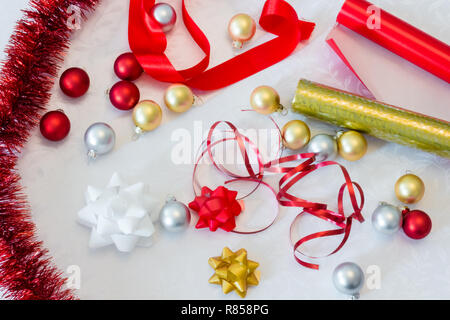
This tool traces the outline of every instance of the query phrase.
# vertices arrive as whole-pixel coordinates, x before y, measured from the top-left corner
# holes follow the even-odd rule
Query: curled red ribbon
[[[191,17],[186,9],[185,0],[182,1],[182,15],[184,24],[194,40],[205,54],[204,58],[194,66],[184,70],[176,70],[164,52],[167,46],[167,39],[160,27],[149,14],[151,8],[155,4],[155,0],[130,0],[129,21],[128,35],[130,48],[147,74],[160,81],[175,83],[183,83],[193,88],[204,90],[213,90],[225,87],[248,77],[284,59],[292,53],[300,41],[309,39],[316,24],[307,21],[299,20],[296,12],[285,0],[267,0],[264,5],[259,22],[262,28],[266,31],[278,36],[267,42],[249,50],[206,71],[210,61],[210,44],[207,38]]]
[[[334,161],[325,161],[316,163],[315,154],[311,153],[295,154],[279,158],[264,164],[257,146],[249,138],[244,135],[231,123],[227,121],[218,121],[211,126],[206,141],[206,147],[199,156],[195,165],[193,175],[193,183],[194,191],[197,195],[196,187],[197,183],[196,178],[197,167],[202,158],[207,155],[215,168],[227,177],[233,178],[224,183],[239,181],[251,181],[267,187],[273,192],[280,205],[290,207],[298,207],[303,209],[291,223],[291,238],[294,225],[303,213],[308,213],[316,217],[330,222],[336,225],[339,229],[324,231],[308,235],[293,243],[294,257],[297,262],[303,266],[314,269],[319,269],[318,265],[304,261],[297,256],[296,252],[304,254],[297,249],[304,243],[318,238],[344,234],[343,238],[338,246],[328,256],[338,252],[345,244],[349,236],[353,218],[360,222],[364,221],[361,211],[364,205],[364,196],[362,188],[357,183],[352,181],[345,167]],[[341,170],[345,180],[338,193],[338,212],[329,211],[326,204],[312,202],[296,197],[288,192],[299,180],[319,169],[330,165],[337,165]],[[231,140],[237,143],[247,171],[248,175],[240,175],[225,168],[214,160],[213,148],[219,144]],[[269,185],[263,181],[265,172],[282,173],[283,175],[279,181],[279,188],[278,193]],[[216,141],[212,140],[214,132],[222,122],[231,129],[233,136],[220,139]],[[344,192],[346,188],[348,191],[351,204],[354,212],[346,217],[344,210]],[[273,220],[266,227],[253,231],[242,231],[230,230],[237,233],[250,234],[264,231],[274,223],[278,215],[278,210]],[[255,153],[257,161],[257,171],[251,166],[248,148]],[[292,167],[283,167],[282,164],[299,161],[303,162]],[[355,186],[360,196],[359,205],[356,197]],[[216,212],[220,212],[220,208],[216,208]],[[318,258],[313,256],[309,258]]]

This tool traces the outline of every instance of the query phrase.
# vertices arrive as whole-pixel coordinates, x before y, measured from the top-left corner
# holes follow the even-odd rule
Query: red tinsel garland
[[[71,16],[68,10],[71,6],[77,6],[83,16],[97,5],[100,0],[30,0],[31,9],[24,11],[24,16],[17,24],[6,51],[7,56],[3,64],[0,77],[0,290],[6,290],[5,297],[13,299],[75,299],[74,293],[65,287],[65,279],[51,262],[47,252],[35,236],[35,229],[25,195],[21,192],[20,177],[15,168],[19,153],[29,136],[29,132],[39,121],[41,114],[50,97],[50,91],[57,75],[58,67],[63,60],[63,54],[68,47],[71,30],[68,26],[68,21]]]

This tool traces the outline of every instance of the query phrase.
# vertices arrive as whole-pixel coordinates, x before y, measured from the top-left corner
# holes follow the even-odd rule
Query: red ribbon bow
[[[184,23],[193,39],[206,55],[199,63],[185,70],[176,70],[164,52],[167,46],[167,39],[161,28],[149,14],[151,8],[155,5],[155,0],[130,0],[129,23],[128,37],[130,47],[147,74],[160,81],[175,83],[184,83],[190,87],[205,90],[213,90],[225,87],[246,78],[279,62],[291,54],[301,40],[308,40],[316,24],[307,21],[299,20],[296,12],[285,0],[266,0],[259,22],[262,28],[266,31],[277,35],[277,37],[206,71],[210,61],[210,44],[207,38],[194,21],[187,11],[184,0],[182,2],[182,15]]]
[[[213,232],[220,228],[228,232],[232,231],[236,226],[235,221],[235,217],[241,213],[242,209],[240,204],[236,199],[237,195],[237,191],[232,191],[222,186],[221,186],[213,191],[207,187],[202,188],[201,196],[196,196],[194,200],[188,206],[199,214],[199,219],[196,226],[197,229],[208,228]]]

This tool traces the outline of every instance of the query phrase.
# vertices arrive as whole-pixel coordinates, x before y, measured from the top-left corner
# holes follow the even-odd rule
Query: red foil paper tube
[[[364,0],[346,0],[337,18],[338,23],[371,40],[416,65],[450,83],[450,46],[443,42],[429,35],[400,19]]]

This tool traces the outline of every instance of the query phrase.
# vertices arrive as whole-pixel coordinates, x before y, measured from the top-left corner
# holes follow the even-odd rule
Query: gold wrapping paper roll
[[[303,79],[299,81],[295,97],[292,105],[292,109],[307,116],[331,123],[339,126],[363,132],[382,139],[413,147],[445,157],[450,158],[450,123],[373,100]]]

